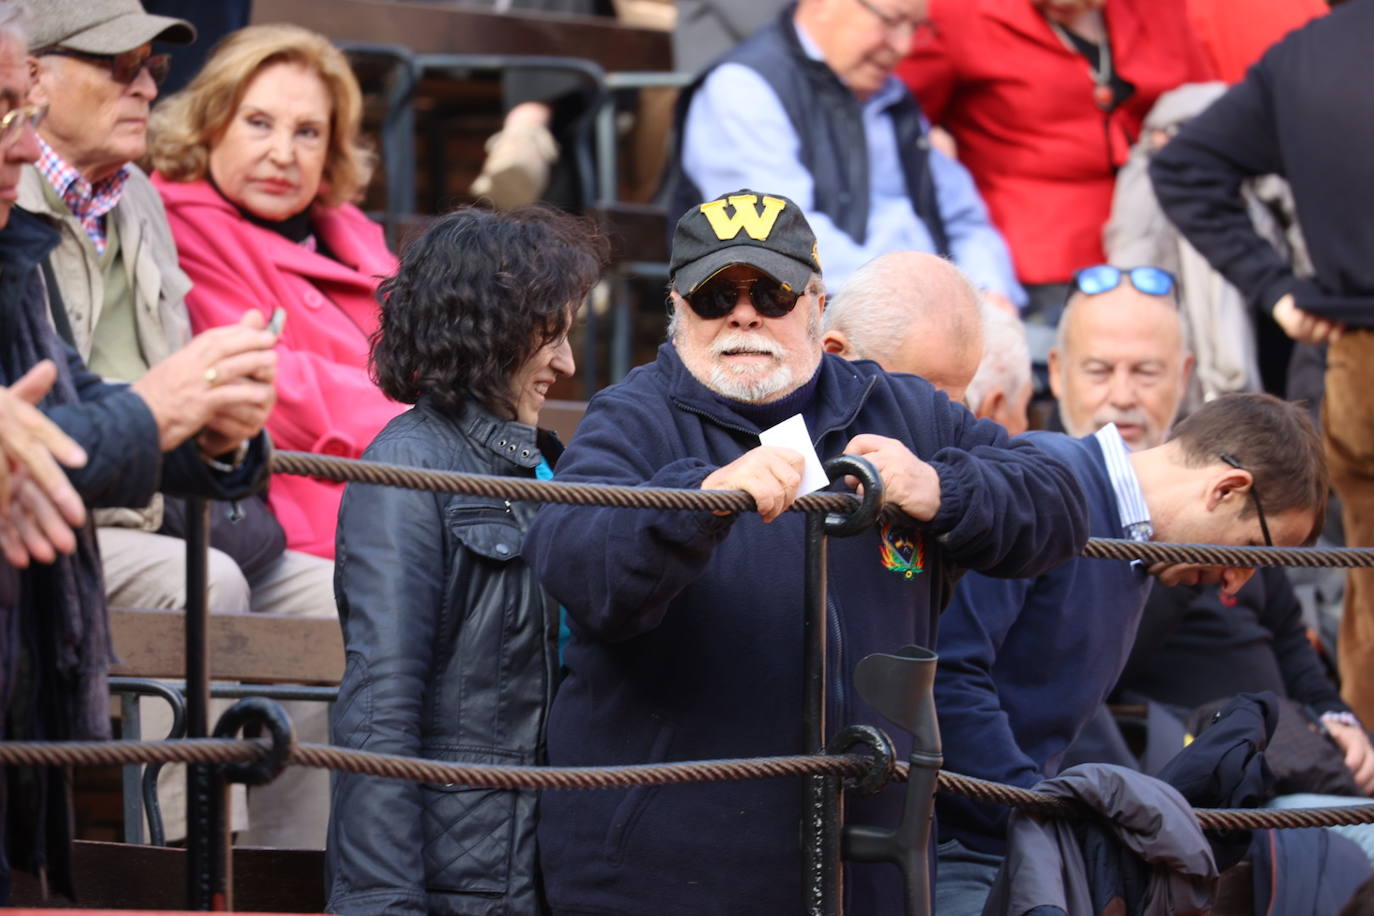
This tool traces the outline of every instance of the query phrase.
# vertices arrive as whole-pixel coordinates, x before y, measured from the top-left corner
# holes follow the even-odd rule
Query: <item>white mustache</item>
[[[1149,416],[1140,408],[1135,408],[1124,410],[1120,410],[1113,408],[1106,408],[1098,413],[1094,418],[1094,425],[1097,429],[1109,423],[1114,423],[1118,425],[1131,425],[1147,429],[1151,424]]]
[[[764,354],[777,358],[783,358],[786,354],[786,350],[775,341],[757,335],[746,333],[733,333],[713,341],[710,347],[710,355],[715,356],[721,356],[728,352],[737,352],[741,351]]]

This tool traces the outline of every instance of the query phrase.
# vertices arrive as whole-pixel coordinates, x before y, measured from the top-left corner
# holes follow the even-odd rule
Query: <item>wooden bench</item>
[[[279,683],[337,686],[343,674],[344,655],[341,632],[337,619],[307,618],[262,614],[212,615],[208,619],[211,679],[270,684]],[[112,639],[118,663],[111,668],[111,676],[181,679],[185,674],[184,645],[184,616],[178,611],[111,609],[110,614]]]

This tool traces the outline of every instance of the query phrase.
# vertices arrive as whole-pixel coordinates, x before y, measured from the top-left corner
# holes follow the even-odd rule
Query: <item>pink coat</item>
[[[352,205],[314,209],[314,226],[325,246],[338,260],[320,255],[249,222],[205,180],[176,184],[155,173],[151,178],[164,201],[183,269],[195,284],[186,299],[194,331],[237,322],[248,308],[256,308],[268,317],[279,305],[289,314],[278,345],[277,404],[266,425],[278,448],[357,458],[384,425],[407,407],[388,400],[367,376],[368,336],[376,330],[380,316],[374,293],[381,278],[396,272],[397,260],[387,249],[381,230]],[[332,559],[337,516],[343,485],[288,474],[273,476],[269,500],[286,532],[289,547]]]

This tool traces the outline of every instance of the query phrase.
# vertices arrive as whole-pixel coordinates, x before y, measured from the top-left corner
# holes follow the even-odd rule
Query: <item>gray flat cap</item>
[[[19,0],[30,15],[30,49],[36,51],[59,46],[91,54],[120,54],[155,40],[178,44],[189,44],[195,41],[196,31],[186,20],[147,14],[138,0]]]

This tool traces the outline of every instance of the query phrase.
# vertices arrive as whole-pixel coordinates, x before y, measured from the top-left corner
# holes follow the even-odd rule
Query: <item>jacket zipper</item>
[[[703,410],[693,407],[678,399],[674,398],[674,403],[682,410],[704,418],[723,428],[748,435],[757,437],[757,432],[742,426],[726,422],[717,417]]]

